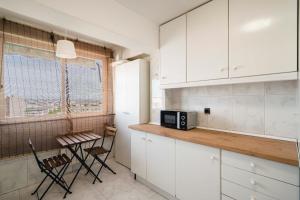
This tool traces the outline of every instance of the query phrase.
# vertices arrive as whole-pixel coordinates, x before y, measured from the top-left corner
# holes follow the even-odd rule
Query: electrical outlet
[[[204,108],[204,113],[206,114],[210,114],[211,112],[210,113],[210,108]]]

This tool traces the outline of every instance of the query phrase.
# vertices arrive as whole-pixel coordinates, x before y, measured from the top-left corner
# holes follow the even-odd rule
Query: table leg
[[[81,152],[81,157],[77,154],[78,148],[75,147],[75,150],[70,146],[67,147],[71,152],[77,159],[81,164],[75,175],[70,184],[68,189],[70,189],[78,175],[82,167],[83,166],[95,176],[99,182],[102,182],[97,176],[89,167],[86,163],[86,161],[89,155],[89,151],[87,154],[85,158],[84,158],[81,144],[79,144],[79,148]],[[92,146],[92,148],[93,148],[97,140],[95,140]],[[68,193],[66,192],[64,196],[64,199]]]

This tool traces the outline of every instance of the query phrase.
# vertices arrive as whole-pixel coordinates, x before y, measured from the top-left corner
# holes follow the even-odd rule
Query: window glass
[[[61,113],[61,68],[59,63],[55,58],[54,53],[46,51],[20,46],[14,44],[6,43],[4,47],[4,93],[6,108],[5,118],[34,116],[53,115]]]
[[[66,84],[67,90],[66,88],[67,99],[69,96],[70,111],[74,113],[81,112],[98,112],[102,110],[102,106],[103,92],[101,76],[102,62],[99,60],[94,60],[82,58],[79,58],[68,61],[66,75]]]

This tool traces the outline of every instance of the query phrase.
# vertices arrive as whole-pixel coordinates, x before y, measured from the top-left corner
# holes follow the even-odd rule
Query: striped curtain
[[[58,135],[69,134],[73,132],[88,130],[94,130],[95,133],[102,134],[104,129],[105,124],[113,124],[112,70],[110,65],[112,57],[112,50],[99,46],[76,40],[73,40],[78,58],[73,60],[59,59],[55,57],[55,45],[58,40],[64,37],[32,27],[2,19],[0,23],[0,128],[0,158],[26,154],[29,150],[27,143],[29,137],[33,140],[38,151],[44,151],[59,148],[55,139]]]

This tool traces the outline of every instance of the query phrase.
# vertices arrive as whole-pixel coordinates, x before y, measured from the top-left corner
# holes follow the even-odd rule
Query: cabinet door
[[[160,136],[151,134],[147,134],[147,180],[154,185],[172,195],[175,195],[175,140],[170,138]]]
[[[187,81],[195,81],[228,78],[228,0],[214,0],[192,11],[187,14]]]
[[[146,133],[137,131],[131,130],[131,171],[141,177],[145,179],[146,179],[146,162],[147,164],[146,155]]]
[[[182,141],[176,139],[176,197],[182,200],[196,200],[203,199],[216,200],[220,200],[221,196],[220,187],[220,151],[219,149],[205,146]]]
[[[160,27],[160,43],[161,65],[160,74],[161,80],[161,84],[179,83],[186,82],[186,15],[177,18],[165,24]]]
[[[277,73],[297,71],[297,0],[240,0],[229,0],[229,55],[230,77],[239,77]]]

